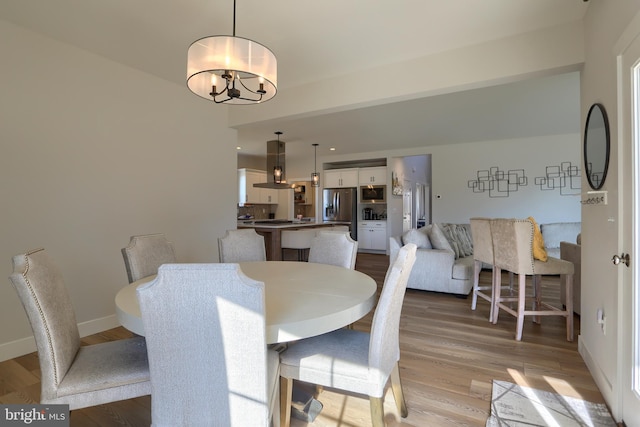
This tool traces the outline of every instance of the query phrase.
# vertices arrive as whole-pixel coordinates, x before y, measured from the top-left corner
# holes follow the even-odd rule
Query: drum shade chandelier
[[[239,105],[245,105],[261,103],[273,98],[277,91],[277,61],[273,52],[263,45],[251,40],[236,36],[235,22],[236,8],[236,0],[233,1],[233,36],[211,36],[202,38],[192,43],[188,50],[187,79],[187,86],[192,92],[201,97],[219,104],[223,103]]]

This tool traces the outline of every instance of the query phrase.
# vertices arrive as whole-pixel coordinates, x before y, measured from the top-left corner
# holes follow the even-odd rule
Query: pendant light
[[[312,187],[319,187],[319,175],[317,172],[317,146],[320,144],[315,143],[311,145],[314,147],[314,170],[311,174]]]
[[[273,132],[277,135],[277,151],[276,164],[273,171],[274,183],[278,184],[282,183],[283,179],[283,169],[281,165],[280,164],[280,136],[283,132],[279,131],[275,131],[277,132]]]

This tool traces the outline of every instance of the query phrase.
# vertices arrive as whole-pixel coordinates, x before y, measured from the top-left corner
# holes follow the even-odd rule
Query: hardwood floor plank
[[[490,412],[492,380],[504,380],[544,390],[554,391],[595,402],[604,402],[603,398],[577,350],[577,338],[580,328],[580,317],[575,317],[575,338],[573,342],[566,341],[565,319],[558,317],[543,318],[539,326],[526,317],[522,342],[515,341],[515,318],[502,311],[496,325],[488,321],[489,303],[481,299],[475,311],[471,311],[471,298],[457,298],[451,295],[409,289],[406,293],[400,325],[400,343],[401,349],[400,372],[409,411],[407,419],[399,418],[390,389],[385,396],[385,419],[389,427],[442,427],[455,426],[484,427]],[[359,427],[371,425],[368,397],[344,394],[326,387],[319,396],[324,408],[312,424],[293,418],[292,427]],[[151,400],[149,396],[75,411],[71,415],[71,426],[90,427],[131,426],[150,426]],[[34,402],[39,398],[40,374],[36,352],[0,364],[0,403]],[[372,276],[381,288],[390,259],[385,255],[358,254],[356,269]],[[83,338],[83,345],[130,337],[131,333],[123,328],[116,328]],[[543,300],[559,305],[559,277],[543,278]],[[354,329],[368,331],[374,314],[370,313],[353,325]],[[490,272],[482,272],[481,283],[488,284],[491,277]],[[508,283],[508,276],[503,274],[503,283]]]

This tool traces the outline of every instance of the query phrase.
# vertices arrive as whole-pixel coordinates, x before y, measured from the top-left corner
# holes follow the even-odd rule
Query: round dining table
[[[324,264],[292,261],[264,261],[260,262],[239,262],[240,267],[245,275],[255,280],[265,283],[266,337],[268,344],[284,343],[329,332],[351,324],[365,316],[375,306],[377,298],[377,284],[371,277],[363,273],[342,267]],[[152,275],[129,284],[117,292],[115,300],[117,317],[122,326],[139,335],[145,334],[136,292],[137,287],[156,278]]]

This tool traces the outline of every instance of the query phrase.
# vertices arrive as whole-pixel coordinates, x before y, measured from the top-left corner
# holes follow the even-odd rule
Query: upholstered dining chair
[[[281,244],[283,259],[284,259],[285,250],[290,249],[297,250],[297,261],[306,261],[306,252],[311,246],[311,242],[316,235],[316,231],[312,229],[302,229],[298,230],[281,230]]]
[[[152,423],[153,427],[230,426],[269,426],[272,415],[274,425],[279,426],[278,400],[279,396],[279,366],[278,353],[267,349],[266,339],[264,283],[253,280],[244,275],[237,264],[167,264],[160,267],[156,279],[139,287],[137,293],[147,341],[152,392],[151,407]]]
[[[522,340],[524,316],[534,316],[534,321],[539,323],[539,316],[562,316],[566,318],[567,340],[573,342],[573,281],[574,265],[570,262],[552,257],[548,257],[547,261],[542,261],[534,257],[534,240],[535,226],[533,222],[528,219],[506,219],[500,218],[491,220],[491,230],[494,248],[495,265],[499,269],[514,273],[518,276],[518,294],[514,297],[505,297],[501,295],[501,277],[497,274],[494,289],[494,295],[493,323],[497,323],[500,308],[517,318],[516,331],[516,340]],[[543,275],[565,275],[565,286],[567,303],[565,309],[558,308],[542,300],[542,288],[541,284]],[[526,276],[532,276],[533,292],[533,307],[530,311],[526,309]],[[513,309],[504,302],[517,302],[517,308]]]
[[[291,343],[281,354],[281,419],[284,427],[289,426],[293,379],[297,380],[369,396],[372,422],[374,427],[385,426],[383,402],[386,384],[390,381],[397,407],[402,417],[408,416],[399,373],[399,321],[408,278],[415,261],[416,245],[411,243],[402,247],[388,269],[380,297],[374,314],[370,333],[349,329],[341,329],[325,334]]]
[[[128,277],[129,283],[131,283],[145,277],[156,274],[160,265],[167,263],[175,263],[176,259],[173,244],[166,239],[165,235],[161,233],[153,234],[131,236],[129,244],[125,247],[121,249]]]
[[[308,260],[310,262],[334,265],[351,269],[355,269],[356,258],[357,256],[358,242],[353,240],[350,236],[348,231],[344,232],[326,231],[328,232],[318,231],[316,237],[312,240]]]
[[[237,230],[228,230],[224,237],[218,238],[219,260],[222,263],[233,263],[249,261],[266,261],[266,252],[264,236],[260,235],[253,229],[239,229]]]
[[[68,404],[71,410],[149,395],[151,390],[145,338],[138,337],[85,346],[81,346],[78,328],[73,307],[61,273],[43,248],[13,257],[13,272],[9,278],[17,292],[28,317],[36,343],[41,374],[40,404]]]

